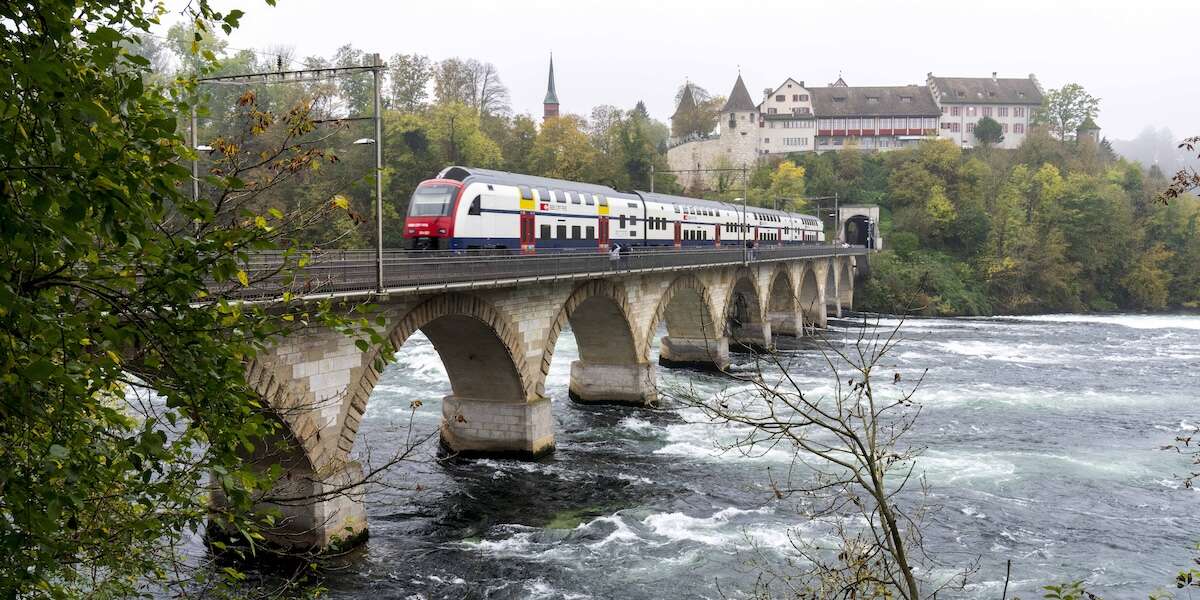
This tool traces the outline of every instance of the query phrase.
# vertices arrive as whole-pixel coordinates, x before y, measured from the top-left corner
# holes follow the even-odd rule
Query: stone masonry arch
[[[841,317],[841,308],[840,299],[838,291],[838,272],[837,265],[833,259],[824,262],[823,267],[825,276],[824,281],[823,295],[827,309],[833,309],[833,314],[837,317]]]
[[[839,303],[847,310],[851,310],[853,305],[853,295],[854,279],[851,258],[847,257],[840,260],[839,279]]]
[[[736,345],[749,350],[761,351],[771,349],[771,324],[764,316],[765,295],[758,284],[758,279],[747,269],[743,268],[735,272],[726,301],[723,316],[726,333]]]
[[[662,338],[659,363],[671,367],[693,367],[722,370],[728,366],[728,340],[718,326],[712,310],[714,303],[709,288],[693,274],[685,274],[675,278],[661,295],[654,314],[649,323],[644,338],[648,355],[650,341],[656,335],[659,323],[665,323],[668,335]]]
[[[628,295],[622,285],[608,280],[592,280],[577,286],[564,303],[549,330],[543,353],[543,364],[550,364],[557,340],[563,327],[569,323],[577,343],[580,358],[572,363],[569,398],[582,403],[609,403],[643,405],[651,404],[657,399],[653,367],[648,361],[644,343],[640,343],[631,324],[632,309],[628,302]]]
[[[814,329],[826,327],[826,309],[825,304],[821,297],[821,289],[819,283],[819,272],[811,266],[803,266],[798,296],[803,327],[810,332]]]
[[[767,312],[773,335],[786,335],[797,336],[802,334],[801,318],[796,285],[789,269],[782,265],[774,271],[769,287],[768,304]]]

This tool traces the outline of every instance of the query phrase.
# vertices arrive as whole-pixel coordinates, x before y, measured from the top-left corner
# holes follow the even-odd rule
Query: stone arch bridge
[[[466,455],[539,456],[554,450],[553,420],[545,383],[559,334],[569,325],[579,345],[579,360],[572,362],[569,395],[576,402],[648,405],[656,402],[655,367],[726,368],[731,348],[771,349],[776,335],[800,336],[826,326],[827,314],[839,315],[852,304],[855,266],[864,251],[819,247],[800,256],[763,254],[751,260],[723,255],[706,264],[610,263],[603,257],[593,266],[565,274],[468,280],[455,284],[395,286],[373,301],[383,315],[388,339],[397,349],[418,330],[430,340],[445,366],[453,393],[442,399],[441,442],[448,450]],[[381,348],[360,349],[353,338],[327,327],[311,326],[280,340],[249,366],[249,379],[282,421],[288,442],[259,450],[258,460],[283,463],[286,473],[276,489],[281,496],[318,498],[298,506],[277,506],[287,516],[269,537],[284,546],[318,548],[365,535],[366,519],[361,490],[362,467],[350,455],[359,425],[380,373],[373,367]],[[652,355],[652,341],[664,330],[658,357]]]

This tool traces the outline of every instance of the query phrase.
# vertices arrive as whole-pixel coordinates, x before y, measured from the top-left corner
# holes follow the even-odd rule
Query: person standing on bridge
[[[620,257],[620,247],[617,243],[613,243],[610,249],[609,254],[610,264],[613,271],[617,270],[618,268]]]

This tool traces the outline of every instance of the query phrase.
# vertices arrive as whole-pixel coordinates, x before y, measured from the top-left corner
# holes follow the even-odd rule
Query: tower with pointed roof
[[[547,91],[543,102],[544,110],[543,118],[546,119],[559,116],[559,102],[556,94],[554,73],[553,58],[551,53],[550,59]]]
[[[696,107],[697,107],[690,82],[685,82],[684,90],[681,96],[676,111],[670,116],[672,131],[672,135],[678,138],[683,138],[693,132]]]

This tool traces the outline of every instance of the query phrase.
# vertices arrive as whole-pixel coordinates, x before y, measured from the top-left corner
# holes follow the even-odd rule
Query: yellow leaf
[[[348,198],[342,195],[336,195],[332,200],[332,204],[336,207],[342,209],[348,209],[349,204]]]
[[[114,363],[119,365],[121,362],[119,356],[112,351],[110,350],[106,352],[107,355]]]
[[[237,278],[240,283],[244,286],[248,286],[249,284],[248,277],[247,273],[243,270],[239,270],[237,274]]]

